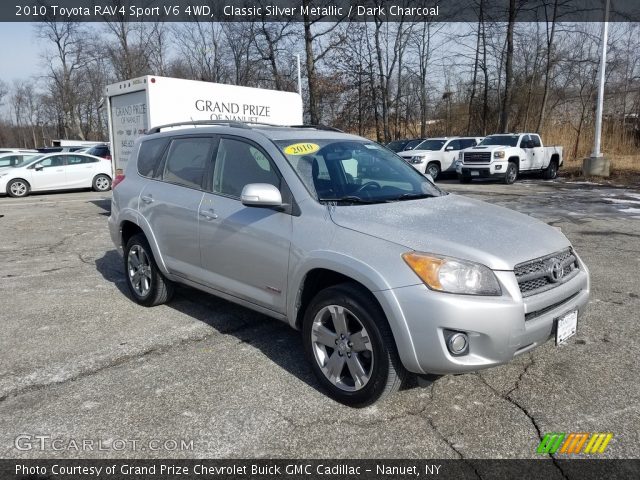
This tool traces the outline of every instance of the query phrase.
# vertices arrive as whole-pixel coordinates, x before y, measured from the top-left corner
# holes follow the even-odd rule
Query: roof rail
[[[314,128],[318,130],[332,131],[337,132],[344,133],[343,131],[334,127],[332,127],[320,124],[315,125],[309,124],[305,124],[303,125],[292,125],[289,127],[294,128]]]
[[[226,125],[230,127],[241,128],[248,129],[251,125],[272,127],[295,128],[313,128],[320,130],[339,132],[343,133],[342,130],[333,127],[322,125],[294,125],[288,126],[257,122],[250,122],[231,120],[194,120],[192,121],[188,121],[166,124],[153,127],[147,130],[146,134],[152,134],[160,132],[163,129],[184,126],[195,126],[218,125]]]
[[[248,128],[246,122],[242,122],[230,120],[198,120],[196,121],[187,121],[167,124],[156,126],[147,130],[146,134],[152,134],[160,132],[162,129],[183,126],[194,126],[217,125],[227,125],[231,127],[242,128]]]

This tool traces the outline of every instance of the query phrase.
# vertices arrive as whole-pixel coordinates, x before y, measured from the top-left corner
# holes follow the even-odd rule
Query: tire
[[[105,192],[110,190],[112,182],[110,177],[104,174],[100,174],[93,178],[92,189],[97,192]]]
[[[556,178],[557,176],[558,170],[558,166],[556,160],[551,160],[549,164],[545,170],[543,172],[543,178],[547,180],[551,180]]]
[[[504,181],[505,184],[512,184],[516,181],[518,174],[518,167],[515,162],[509,161],[507,167],[505,174]]]
[[[7,189],[6,193],[10,196],[16,198],[20,198],[28,196],[30,192],[30,187],[29,183],[25,180],[21,179],[12,179],[7,185]]]
[[[134,299],[138,304],[148,307],[164,304],[170,300],[174,291],[173,283],[164,277],[158,268],[147,240],[143,234],[136,234],[129,239],[124,251],[124,265],[127,284]],[[140,267],[144,267],[141,273]]]
[[[440,167],[437,163],[433,162],[432,162],[427,165],[425,172],[425,174],[430,174],[434,181],[438,178],[438,177],[441,171]]]
[[[356,284],[345,283],[324,289],[312,300],[305,313],[303,321],[303,341],[307,357],[317,378],[330,397],[341,403],[354,407],[365,407],[383,399],[399,389],[407,373],[400,361],[393,336],[385,316],[368,291]]]

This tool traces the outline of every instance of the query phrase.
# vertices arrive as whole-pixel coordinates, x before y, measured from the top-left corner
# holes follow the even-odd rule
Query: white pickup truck
[[[545,179],[552,179],[556,177],[559,168],[563,163],[563,154],[561,146],[543,146],[539,134],[529,133],[519,134],[499,134],[488,136],[478,145],[461,152],[455,168],[461,183],[469,183],[475,178],[486,178],[493,177],[503,179],[506,184],[513,184],[521,172],[542,172]]]
[[[425,140],[411,150],[399,152],[398,155],[406,159],[415,169],[424,174],[429,174],[434,180],[439,176],[441,172],[449,172],[453,173],[455,170],[455,163],[461,150],[476,145],[481,142],[481,137],[443,137],[441,138],[430,138]]]

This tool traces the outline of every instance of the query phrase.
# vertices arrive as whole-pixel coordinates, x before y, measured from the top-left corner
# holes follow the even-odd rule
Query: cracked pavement
[[[465,375],[440,377],[433,382],[413,382],[386,402],[359,411],[339,405],[322,394],[304,358],[299,333],[279,322],[204,293],[181,287],[171,304],[149,309],[138,306],[128,298],[120,258],[110,242],[106,224],[111,196],[89,192],[35,195],[22,199],[0,198],[0,450],[1,458],[117,458],[121,457],[232,458],[246,457],[331,458],[535,458],[540,436],[548,432],[611,432],[615,435],[604,456],[610,458],[637,458],[640,444],[640,372],[638,368],[640,275],[640,191],[558,181],[525,180],[510,186],[487,182],[461,186],[453,180],[439,183],[444,189],[512,208],[562,228],[591,269],[593,290],[589,310],[579,323],[578,334],[562,347],[549,343],[501,367]],[[20,434],[45,435],[64,440],[101,439],[108,448],[104,451],[16,450],[13,440]],[[108,449],[115,439],[193,440],[193,449],[166,451]]]

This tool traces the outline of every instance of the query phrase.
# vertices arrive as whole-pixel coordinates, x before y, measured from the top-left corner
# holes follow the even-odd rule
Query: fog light
[[[501,170],[502,166],[503,165],[496,165],[495,168],[495,170]]]
[[[450,353],[455,356],[465,355],[468,351],[468,346],[469,344],[467,334],[460,332],[447,331],[446,334],[447,337],[446,340],[447,347]]]

